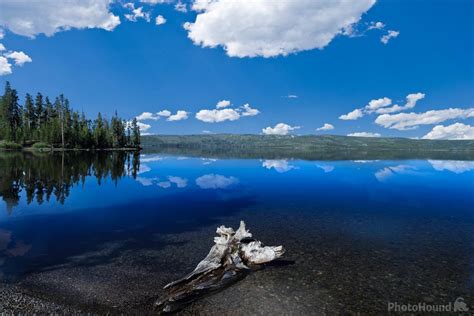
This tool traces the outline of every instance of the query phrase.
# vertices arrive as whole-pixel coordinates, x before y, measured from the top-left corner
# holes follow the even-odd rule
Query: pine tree
[[[126,138],[124,125],[123,121],[119,118],[117,112],[115,112],[115,116],[112,119],[111,124],[113,140],[113,146],[116,147],[122,147],[126,146]]]
[[[10,92],[11,88],[9,82],[7,81],[5,85],[5,88],[4,93],[0,98],[0,139],[8,139],[9,137],[9,124],[7,112],[7,96]]]
[[[107,144],[107,135],[106,128],[105,124],[106,122],[102,117],[101,113],[99,111],[97,118],[94,123],[93,132],[95,147],[100,148],[106,148]]]
[[[45,97],[45,118],[44,127],[43,127],[41,132],[42,136],[42,140],[50,144],[53,144],[53,133],[54,135],[53,128],[53,123],[55,116],[55,112],[52,104],[50,101],[49,97]]]
[[[84,114],[80,115],[71,109],[68,99],[62,94],[56,98],[53,105],[48,97],[38,92],[34,101],[30,94],[26,94],[24,106],[20,106],[16,90],[11,88],[10,83],[6,82],[4,94],[0,98],[0,140],[19,141],[31,143],[38,141],[46,143],[52,146],[60,146],[64,148],[118,148],[127,146],[140,148],[140,133],[139,124],[135,118],[131,123],[121,120],[116,112],[109,122],[100,112],[92,125]],[[51,195],[51,191],[47,196]]]
[[[74,145],[74,147],[81,147],[80,140],[81,128],[80,124],[79,115],[76,111],[72,115],[72,120],[70,138],[70,143]]]
[[[27,93],[25,98],[25,102],[23,116],[23,129],[24,135],[23,135],[25,140],[29,140],[32,139],[34,131],[36,130],[36,121],[37,123],[36,113],[34,105],[33,100],[30,94]]]
[[[82,113],[80,123],[80,144],[82,148],[89,148],[93,146],[93,138],[89,120],[87,120],[84,114],[85,113]]]
[[[44,109],[43,98],[42,94],[41,93],[37,93],[35,100],[35,107],[36,115],[35,113],[37,120],[36,125],[39,129],[41,126],[45,121],[46,119],[46,114]]]
[[[132,121],[132,128],[131,126],[132,132],[132,146],[139,148],[140,146],[140,129],[138,125],[138,122],[136,118],[135,117]]]
[[[63,109],[63,130],[65,142],[67,144],[71,144],[72,130],[72,112],[70,106],[69,101],[66,97],[64,100]]]
[[[56,97],[53,107],[53,111],[52,116],[50,121],[50,125],[51,141],[52,143],[57,145],[62,144],[62,132],[61,128],[62,116],[61,101],[59,97]]]
[[[56,108],[58,113],[59,113],[59,123],[61,139],[62,148],[65,148],[65,126],[64,128],[65,122],[65,121],[66,101],[63,94],[61,94],[57,99],[57,104]]]
[[[34,137],[38,139],[41,139],[41,131],[46,121],[46,112],[43,101],[43,97],[41,93],[37,93],[35,100],[35,109],[36,115],[35,113],[36,119],[36,129]]]
[[[133,145],[132,146],[131,131],[131,125],[127,122],[125,122],[126,130],[126,143],[128,147],[132,147]]]
[[[18,102],[18,98],[17,91],[11,88],[10,83],[6,82],[4,95],[2,97],[0,107],[0,115],[2,134],[2,138],[12,141],[18,141],[21,133],[22,119],[22,110]]]

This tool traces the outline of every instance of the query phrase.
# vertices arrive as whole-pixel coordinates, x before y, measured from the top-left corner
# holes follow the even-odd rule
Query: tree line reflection
[[[86,177],[95,177],[99,185],[108,177],[116,184],[122,177],[130,175],[135,179],[140,166],[140,156],[138,152],[115,151],[101,151],[96,153],[84,152],[39,153],[27,152],[0,152],[0,197],[5,202],[7,211],[10,215],[18,204],[23,193],[28,204],[35,201],[39,204],[49,202],[52,198],[63,204],[69,195],[72,187],[85,184]]]

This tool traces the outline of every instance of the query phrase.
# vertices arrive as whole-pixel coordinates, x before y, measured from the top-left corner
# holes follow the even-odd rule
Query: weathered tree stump
[[[249,270],[257,268],[260,265],[274,260],[281,257],[285,251],[282,246],[273,247],[265,246],[259,241],[252,239],[252,234],[246,230],[245,223],[241,220],[239,229],[235,232],[233,229],[222,226],[218,227],[216,232],[219,236],[214,238],[215,245],[211,249],[209,253],[196,267],[193,272],[181,279],[168,284],[164,288],[166,291],[165,295],[155,302],[155,310],[162,312],[167,313],[176,311],[200,297],[211,292],[213,292],[233,283],[246,275]]]

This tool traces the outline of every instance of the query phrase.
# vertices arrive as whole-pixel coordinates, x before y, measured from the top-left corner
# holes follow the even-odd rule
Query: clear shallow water
[[[288,250],[287,258],[292,264],[275,272],[261,272],[262,282],[284,282],[291,293],[299,293],[302,302],[320,299],[331,304],[331,309],[358,312],[383,310],[389,301],[400,300],[413,303],[422,300],[452,301],[457,297],[474,298],[474,161],[419,160],[367,161],[242,160],[180,157],[152,154],[137,156],[115,153],[96,156],[85,154],[72,154],[48,156],[1,155],[1,196],[4,201],[0,206],[0,271],[4,282],[22,284],[27,287],[52,285],[53,273],[55,280],[87,267],[87,274],[107,265],[111,278],[125,266],[124,258],[134,257],[133,264],[161,282],[190,270],[211,246],[214,227],[221,224],[237,226],[240,219],[244,219],[257,238],[269,244],[283,244]],[[185,243],[191,243],[196,252],[170,263],[172,255],[191,250]],[[147,260],[150,256],[137,257],[143,250],[153,250],[161,260]],[[131,274],[119,282],[133,282],[136,274]],[[189,242],[194,231],[201,240]],[[85,295],[86,290],[79,289],[73,295]],[[107,249],[106,255],[89,255]],[[84,305],[90,304],[90,299],[83,299]],[[146,292],[147,299],[156,294]],[[102,270],[102,279],[108,279]],[[153,285],[160,288],[163,283]]]

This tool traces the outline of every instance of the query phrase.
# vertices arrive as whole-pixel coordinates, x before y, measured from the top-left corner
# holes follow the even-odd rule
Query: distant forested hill
[[[267,159],[292,158],[316,160],[327,159],[431,159],[463,159],[470,160],[474,159],[474,140],[420,140],[401,138],[379,138],[334,136],[330,135],[318,136],[313,135],[305,136],[250,135],[226,134],[216,134],[214,135],[156,135],[142,136],[141,142],[145,151],[163,152],[180,155],[211,156],[215,157],[258,158]]]

